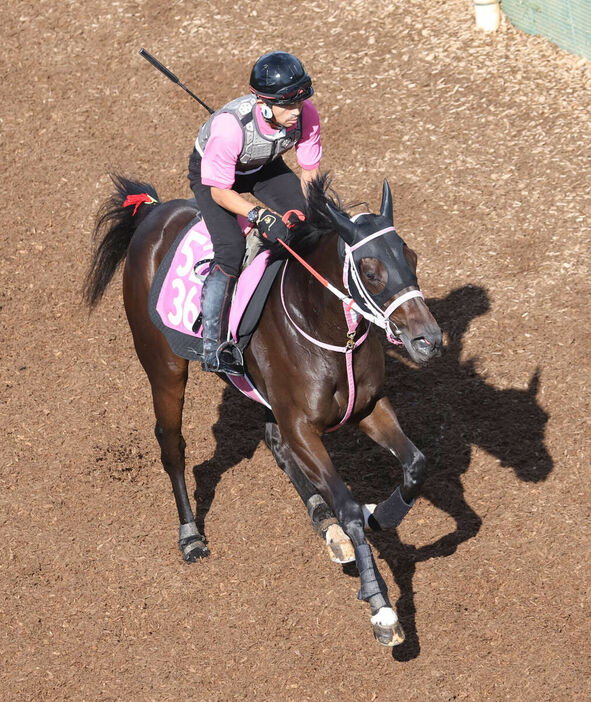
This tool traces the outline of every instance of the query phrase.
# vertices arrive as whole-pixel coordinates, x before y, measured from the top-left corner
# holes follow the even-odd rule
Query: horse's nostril
[[[425,353],[429,353],[433,348],[431,342],[427,339],[423,337],[419,337],[414,339],[412,343],[414,347],[417,351]]]

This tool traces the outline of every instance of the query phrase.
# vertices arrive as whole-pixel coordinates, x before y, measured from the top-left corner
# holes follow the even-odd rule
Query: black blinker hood
[[[374,258],[380,261],[387,271],[387,282],[385,287],[378,295],[372,295],[365,287],[365,292],[371,297],[380,308],[402,290],[408,287],[418,287],[417,277],[405,258],[403,250],[405,243],[396,231],[392,229],[360,246],[353,251],[352,258],[356,268],[360,272],[359,264],[362,258]],[[393,226],[385,217],[370,215],[360,215],[354,223],[359,235],[355,239],[352,245],[358,244],[374,233]],[[348,284],[351,295],[356,288],[350,269],[348,276]],[[339,254],[344,260],[345,252],[345,241],[340,237],[339,242]]]

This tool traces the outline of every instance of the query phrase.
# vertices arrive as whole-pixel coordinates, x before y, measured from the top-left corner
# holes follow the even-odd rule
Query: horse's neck
[[[308,258],[309,263],[335,286],[342,287],[342,276],[343,264],[340,258],[338,251],[339,236],[335,233],[324,236],[315,248],[311,253]]]
[[[333,327],[338,326],[346,327],[342,304],[338,297],[319,282],[310,282],[312,274],[295,261],[289,264],[297,268],[296,277],[296,283],[293,289],[295,294],[292,299],[299,311],[302,319],[307,319],[311,325],[328,324]],[[338,234],[333,234],[325,237],[307,258],[307,262],[322,276],[335,287],[343,291],[343,265],[338,253]],[[313,289],[313,300],[311,297]],[[300,291],[299,296],[296,291]]]

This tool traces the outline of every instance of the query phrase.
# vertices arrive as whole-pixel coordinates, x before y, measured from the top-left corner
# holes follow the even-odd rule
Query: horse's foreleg
[[[179,372],[174,375],[170,374],[164,382],[152,383],[153,400],[156,419],[155,433],[161,449],[161,458],[163,466],[170,478],[180,520],[179,537],[179,547],[186,562],[190,563],[210,554],[204,538],[197,528],[194,515],[191,508],[185,480],[185,441],[181,432],[182,416],[188,364],[186,361],[184,367],[180,364]]]
[[[376,639],[384,645],[393,646],[404,642],[404,635],[395,612],[390,605],[386,586],[377,568],[369,545],[366,540],[364,529],[364,518],[361,506],[353,497],[350,491],[338,475],[332,462],[319,436],[313,431],[297,431],[285,432],[285,437],[292,449],[304,474],[332,509],[353,545],[361,585],[358,598],[369,602],[372,613],[372,624]]]
[[[313,528],[325,541],[330,559],[334,562],[344,564],[355,560],[354,550],[350,540],[341,527],[333,512],[303,471],[301,462],[282,437],[278,426],[271,412],[267,411],[265,422],[265,441],[279,466],[287,475],[306,506]]]
[[[366,523],[376,530],[398,526],[412,506],[426,477],[426,462],[424,456],[403,432],[396,415],[388,399],[382,397],[376,405],[371,414],[359,423],[359,427],[371,438],[379,444],[393,453],[402,465],[404,478],[402,484],[393,492],[389,498],[376,506],[365,506]]]

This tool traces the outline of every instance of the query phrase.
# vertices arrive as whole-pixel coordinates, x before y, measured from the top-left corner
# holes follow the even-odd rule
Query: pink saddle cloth
[[[189,360],[201,360],[202,353],[201,298],[202,287],[213,259],[213,248],[205,222],[200,218],[188,225],[179,235],[159,266],[150,289],[149,312],[151,320],[163,333],[173,351],[178,355]],[[278,261],[268,265],[269,251],[265,249],[242,272],[239,278],[229,317],[229,327],[232,338],[243,351],[255,329],[272,283],[282,262]],[[266,406],[271,407],[246,374],[245,376],[227,376],[234,386],[248,397]],[[251,231],[252,227],[244,217],[237,217],[245,236]]]
[[[202,326],[198,321],[201,310],[201,294],[204,281],[208,273],[213,255],[213,247],[205,222],[201,219],[190,226],[177,240],[162,264],[165,268],[164,274],[158,282],[158,293],[155,309],[161,325],[179,334],[202,338]],[[230,330],[234,341],[238,341],[238,328],[245,310],[265,271],[269,252],[265,251],[258,255],[240,275],[229,317]],[[237,217],[245,236],[251,231],[252,227],[244,217]]]

